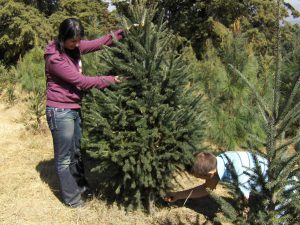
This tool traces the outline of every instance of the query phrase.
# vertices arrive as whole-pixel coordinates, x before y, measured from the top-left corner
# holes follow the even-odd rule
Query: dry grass
[[[52,141],[49,133],[34,135],[26,130],[24,125],[23,116],[25,111],[25,106],[19,103],[12,107],[7,107],[4,103],[0,103],[0,187],[0,224],[15,225],[21,224],[56,225],[84,224],[95,225],[124,225],[173,224],[201,224],[205,223],[207,219],[200,213],[208,214],[216,206],[208,207],[209,200],[194,202],[193,201],[189,207],[190,201],[182,208],[182,202],[178,205],[158,210],[154,216],[149,216],[141,212],[126,212],[123,208],[116,205],[112,205],[108,206],[105,201],[101,200],[95,198],[83,208],[79,209],[71,209],[63,205],[59,199],[58,185],[53,165],[53,158]],[[192,187],[199,182],[185,176],[181,178],[184,187]],[[219,193],[223,193],[222,189],[218,189]]]

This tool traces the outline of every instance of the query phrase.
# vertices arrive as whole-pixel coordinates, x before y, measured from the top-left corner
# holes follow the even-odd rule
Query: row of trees
[[[223,210],[223,216],[234,224],[293,224],[299,220],[299,202],[295,201],[299,193],[299,152],[288,153],[287,146],[300,140],[297,132],[285,138],[285,133],[296,128],[299,120],[299,104],[296,100],[299,84],[299,75],[292,75],[296,81],[291,89],[283,93],[288,88],[282,82],[282,60],[280,19],[281,15],[281,2],[277,0],[277,8],[274,47],[264,54],[254,51],[254,43],[250,42],[246,33],[241,31],[240,24],[237,20],[230,29],[218,22],[214,22],[215,33],[223,38],[218,48],[211,41],[207,42],[207,49],[201,60],[197,60],[192,51],[182,49],[176,39],[165,26],[162,14],[156,14],[155,6],[146,2],[136,4],[130,4],[123,12],[124,6],[118,6],[122,13],[122,23],[125,28],[137,22],[142,27],[131,29],[125,32],[126,38],[122,43],[116,42],[116,47],[108,48],[101,58],[115,72],[128,77],[128,81],[112,91],[90,93],[85,101],[86,134],[85,147],[98,162],[94,169],[107,179],[105,184],[117,194],[126,205],[134,208],[147,207],[150,212],[156,199],[160,199],[171,186],[175,174],[191,164],[194,152],[201,151],[203,132],[206,131],[208,138],[226,149],[230,147],[244,147],[248,150],[262,154],[269,161],[268,179],[264,178],[257,163],[254,191],[258,200],[254,202],[246,202],[241,193],[237,179],[230,192],[235,203],[229,204],[226,200],[213,195]],[[204,116],[210,129],[205,130]],[[198,94],[203,94],[203,100]]]
[[[194,74],[193,82],[198,82],[210,100],[210,109],[209,140],[221,147],[232,148],[245,142],[248,130],[259,130],[256,124],[250,121],[258,121],[247,108],[248,102],[251,102],[251,96],[246,100],[239,95],[247,96],[247,89],[243,88],[243,84],[238,83],[226,64],[230,62],[242,70],[248,70],[249,76],[255,78],[255,72],[259,73],[260,83],[267,86],[266,79],[268,68],[271,64],[274,39],[275,21],[274,1],[245,1],[241,2],[229,1],[152,1],[158,3],[158,11],[163,11],[168,27],[172,29],[177,36],[174,41],[179,42],[179,47],[191,45],[190,55],[186,59],[193,62]],[[0,43],[0,59],[5,66],[15,65],[22,56],[35,46],[42,49],[47,41],[54,38],[56,34],[56,28],[62,19],[72,16],[80,18],[83,22],[89,38],[104,34],[116,26],[116,17],[107,11],[107,4],[97,0],[77,1],[58,1],[54,0],[42,1],[10,1],[0,1],[0,18],[1,22]],[[293,33],[296,29],[287,24],[284,28],[284,35],[288,42],[286,46],[294,42]],[[284,3],[281,7],[283,12],[280,16],[280,19],[287,15],[287,9],[291,9],[295,16],[297,12],[288,4]],[[118,8],[126,13],[126,9],[119,3]],[[254,61],[263,62],[260,65]],[[241,109],[240,104],[246,105]],[[263,85],[261,90],[266,90]],[[93,65],[93,61],[87,65]],[[216,74],[213,78],[210,74]],[[89,66],[85,67],[90,70]]]
[[[81,19],[85,28],[86,32],[89,37],[97,36],[109,31],[115,24],[114,17],[107,11],[107,3],[100,1],[91,1],[87,0],[81,1],[77,0],[67,1],[61,0],[28,1],[26,0],[22,1],[8,0],[10,1],[0,0],[0,7],[0,60],[7,65],[15,64],[18,60],[18,59],[35,46],[44,47],[47,42],[55,37],[59,23],[65,18],[74,17]]]
[[[53,37],[53,30],[64,17],[75,16],[84,21],[88,37],[94,37],[113,28],[116,24],[124,28],[126,38],[121,42],[115,42],[115,47],[84,57],[84,69],[87,74],[105,73],[122,75],[128,78],[122,85],[101,91],[94,90],[88,93],[84,101],[84,147],[96,161],[95,170],[103,177],[103,183],[113,191],[128,206],[135,208],[146,207],[151,211],[154,205],[171,187],[176,173],[192,163],[193,153],[202,150],[203,140],[216,150],[231,150],[239,148],[261,152],[270,162],[269,180],[267,183],[260,183],[264,191],[260,202],[253,208],[233,191],[237,206],[229,207],[224,200],[216,198],[220,203],[229,219],[235,224],[267,224],[288,223],[299,214],[298,202],[285,200],[297,197],[297,193],[292,190],[288,193],[282,191],[284,186],[290,183],[293,176],[299,177],[299,152],[288,157],[286,147],[298,141],[299,99],[299,46],[297,36],[300,30],[298,25],[292,26],[282,21],[289,8],[296,15],[296,11],[289,5],[280,0],[276,1],[169,1],[147,0],[115,2],[119,14],[109,14],[103,1],[72,1],[5,1],[1,1],[0,19],[5,22],[0,33],[0,59],[4,66],[0,66],[1,78],[11,85],[19,81],[25,90],[30,93],[29,101],[38,123],[43,111],[41,106],[44,96],[43,52],[41,48],[49,38]],[[249,206],[252,210],[245,217],[243,213]],[[129,29],[135,22],[141,26]]]
[[[10,0],[8,1],[0,0],[0,18],[1,22],[0,45],[1,49],[0,59],[6,63],[16,63],[20,55],[23,55],[35,45],[44,46],[46,41],[56,36],[56,29],[61,20],[68,17],[77,17],[82,20],[88,37],[93,37],[109,31],[117,24],[114,15],[109,13],[107,9],[107,4],[100,0],[74,0],[70,1],[60,0],[44,0],[40,1],[20,0]],[[253,41],[254,46],[259,52],[264,53],[268,51],[272,45],[274,38],[273,34],[276,26],[275,19],[275,7],[276,3],[274,0],[262,1],[255,0],[243,1],[208,1],[204,0],[198,1],[193,0],[179,1],[171,1],[149,0],[149,3],[154,2],[158,3],[158,10],[164,12],[168,27],[191,43],[198,58],[201,57],[202,53],[205,48],[207,39],[211,39],[218,47],[222,39],[215,32],[215,22],[218,22],[229,28],[238,20],[241,25],[242,30],[247,33],[248,39]],[[291,11],[293,15],[298,16],[298,12],[289,4],[283,2],[281,6],[283,11],[280,16],[281,19],[288,15],[287,9]],[[115,1],[116,3],[125,1]]]

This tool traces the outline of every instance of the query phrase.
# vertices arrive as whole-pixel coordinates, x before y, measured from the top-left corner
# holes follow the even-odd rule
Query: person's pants
[[[81,189],[87,184],[84,175],[84,169],[82,161],[80,149],[81,131],[81,125],[80,110],[65,109],[50,107],[46,107],[46,114],[48,125],[51,131],[53,140],[54,150],[54,156],[56,172],[57,172],[60,183],[60,188],[63,200],[67,205],[73,205],[78,203],[81,199]]]

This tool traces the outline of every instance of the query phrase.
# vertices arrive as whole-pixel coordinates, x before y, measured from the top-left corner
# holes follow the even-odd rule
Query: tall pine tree
[[[178,171],[183,170],[185,166],[190,164],[193,159],[193,153],[198,152],[201,142],[203,125],[202,104],[201,97],[188,82],[189,74],[188,66],[175,51],[171,43],[173,37],[166,27],[161,16],[157,25],[152,22],[157,15],[155,5],[147,5],[143,0],[128,5],[126,15],[121,15],[125,38],[122,42],[115,42],[116,47],[108,48],[102,58],[112,68],[113,73],[128,78],[124,82],[111,89],[107,89],[103,92],[93,91],[86,97],[84,106],[85,148],[93,158],[97,160],[97,166],[93,169],[108,178],[104,182],[120,197],[124,204],[131,208],[146,208],[151,213],[156,202],[165,194],[165,190],[172,188],[172,181]],[[137,27],[132,24],[139,24]]]
[[[19,61],[16,67],[16,73],[19,81],[22,87],[28,94],[26,98],[28,105],[28,125],[31,125],[27,128],[33,128],[33,131],[42,131],[40,130],[42,123],[42,118],[45,113],[45,98],[46,93],[45,74],[44,69],[45,71],[45,65],[43,57],[44,51],[40,47],[36,47],[31,50],[21,59]]]
[[[220,47],[216,48],[212,45],[213,40],[208,40],[206,44],[206,49],[202,56],[202,60],[197,60],[194,55],[189,58],[192,67],[193,79],[197,84],[204,94],[207,105],[208,116],[207,137],[209,143],[221,149],[235,149],[239,146],[244,145],[248,140],[253,138],[249,134],[254,132],[263,137],[262,129],[259,127],[260,119],[257,112],[257,108],[253,107],[253,96],[245,83],[240,80],[238,75],[236,75],[228,65],[231,64],[237,68],[249,79],[254,82],[256,87],[261,87],[265,96],[268,89],[264,85],[265,73],[262,68],[266,66],[264,62],[265,56],[259,60],[254,51],[252,42],[249,43],[247,33],[241,25],[238,19],[229,29],[222,24],[214,21],[214,28],[216,39],[220,40]]]
[[[253,178],[256,182],[253,183],[252,191],[255,196],[255,201],[245,201],[238,187],[239,183],[235,178],[235,184],[231,186],[231,193],[234,200],[232,205],[227,203],[224,199],[214,196],[220,204],[226,218],[234,224],[265,224],[269,225],[278,224],[299,224],[300,206],[299,196],[300,188],[300,171],[299,167],[300,153],[296,151],[288,152],[288,146],[300,140],[299,127],[296,133],[288,139],[284,138],[285,132],[293,126],[300,118],[300,103],[294,101],[297,92],[300,84],[300,75],[297,73],[297,78],[287,96],[282,94],[282,70],[281,39],[280,10],[281,0],[277,0],[277,26],[276,39],[274,51],[274,76],[270,77],[270,82],[272,85],[272,95],[267,98],[262,96],[255,86],[236,67],[231,66],[233,70],[248,86],[255,96],[262,118],[262,126],[266,134],[265,140],[261,140],[265,146],[265,150],[255,149],[249,144],[249,150],[256,151],[268,160],[269,168],[267,172],[267,177],[264,177],[258,164],[254,158],[256,165]],[[233,177],[236,177],[234,171],[232,171]]]

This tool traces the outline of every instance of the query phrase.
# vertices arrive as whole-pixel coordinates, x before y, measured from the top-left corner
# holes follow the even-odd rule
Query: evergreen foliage
[[[58,10],[49,17],[49,21],[54,27],[58,27],[62,20],[71,17],[75,17],[80,19],[85,29],[86,37],[92,38],[108,32],[113,28],[116,22],[114,18],[108,11],[107,6],[108,4],[102,1],[96,0],[60,0],[58,6]]]
[[[125,39],[120,42],[115,42],[116,47],[108,48],[102,58],[113,70],[114,74],[128,78],[124,82],[118,85],[111,90],[107,89],[103,92],[93,91],[86,97],[84,106],[85,148],[88,152],[98,163],[94,170],[104,177],[106,183],[120,198],[129,208],[147,208],[151,214],[155,203],[165,194],[165,190],[170,189],[176,172],[184,170],[185,166],[190,164],[193,159],[193,153],[198,152],[200,148],[203,126],[202,103],[201,98],[193,86],[189,86],[189,68],[180,55],[175,52],[170,44],[172,37],[161,16],[158,25],[152,22],[156,14],[156,5],[145,5],[144,1],[138,1],[127,6],[128,16],[122,15],[122,24],[125,29]],[[131,26],[139,23],[138,27]]]
[[[0,94],[2,94],[6,85],[7,85],[7,70],[4,65],[0,63]]]
[[[198,57],[200,57],[205,45],[207,39],[212,39],[216,41],[213,29],[213,22],[218,22],[228,27],[240,18],[243,28],[249,33],[249,37],[255,44],[255,48],[258,48],[261,53],[266,52],[273,38],[273,34],[276,26],[275,22],[276,14],[276,2],[272,0],[267,0],[263,1],[259,0],[244,1],[228,0],[188,0],[184,1],[180,0],[148,0],[154,2],[158,2],[160,8],[165,10],[165,14],[168,22],[168,26],[180,35],[187,38],[191,43]],[[283,16],[287,16],[287,9],[291,9],[297,17],[297,11],[289,4],[282,4],[281,6],[284,12]],[[218,42],[213,42],[215,46],[218,46]]]
[[[2,64],[0,62],[0,96],[3,95],[6,100],[9,104],[14,104],[14,103],[16,99],[15,91],[15,87],[17,82],[17,78],[16,74],[15,69],[14,67],[7,68]]]
[[[49,16],[54,13],[54,12],[58,10],[59,2],[61,1],[57,0],[17,0],[15,1],[21,2],[25,3],[24,4],[32,6],[36,8],[46,16],[48,17]]]
[[[40,47],[35,47],[22,58],[19,62],[16,68],[18,79],[22,87],[28,94],[27,100],[28,102],[28,108],[29,114],[33,117],[30,119],[34,119],[35,123],[32,125],[37,129],[41,128],[42,116],[44,115],[45,107],[45,95],[46,89],[45,74],[44,70],[45,66],[43,56],[43,51]]]
[[[289,97],[287,95],[297,80],[297,74],[299,74],[300,66],[299,62],[300,58],[300,40],[299,42],[300,29],[299,25],[295,25],[291,27],[290,26],[288,31],[286,31],[286,33],[290,32],[289,36],[287,36],[287,38],[283,40],[283,56],[284,54],[282,69],[282,74],[284,74],[284,76],[282,76],[282,94],[285,98]],[[289,137],[291,135],[296,135],[295,131],[297,131],[297,127],[299,127],[299,123],[297,123],[296,126],[291,127],[291,129],[288,129],[286,133],[286,137]],[[293,105],[294,104],[300,101],[300,90],[298,89],[295,94]]]
[[[10,0],[1,0],[0,3],[0,60],[3,60],[5,64],[13,63],[17,61],[20,55],[24,55],[25,53],[36,45],[41,45],[45,43],[51,36],[52,30],[50,25],[44,19],[42,14],[38,10],[33,7],[17,2]]]
[[[71,17],[75,17],[80,19],[84,25],[87,37],[92,38],[108,32],[115,27],[115,18],[107,11],[107,4],[102,1],[96,0],[91,1],[87,0],[82,1],[78,0],[67,1],[61,0],[62,1],[53,0],[49,1],[43,0],[39,1],[33,0],[7,0],[9,1],[0,0],[0,18],[1,22],[0,27],[0,61],[3,61],[6,65],[15,64],[19,59],[19,57],[24,55],[35,46],[44,46],[47,42],[55,37],[57,29],[62,20]]]
[[[233,149],[244,144],[251,138],[249,134],[255,133],[261,137],[263,136],[262,129],[259,127],[260,119],[257,115],[257,109],[253,105],[253,96],[245,83],[241,81],[228,65],[231,64],[244,73],[247,78],[254,82],[258,87],[264,84],[264,73],[261,68],[264,64],[263,60],[258,61],[258,57],[254,55],[253,44],[248,42],[247,33],[242,33],[239,21],[235,21],[232,29],[227,28],[221,24],[216,22],[214,24],[215,36],[220,39],[220,48],[216,49],[213,45],[211,39],[206,42],[206,49],[202,56],[202,60],[198,61],[195,57],[190,57],[189,61],[192,65],[193,77],[194,82],[198,82],[199,89],[203,90],[206,101],[208,105],[208,122],[207,136],[210,143],[218,146],[222,149]],[[264,87],[263,94],[267,95],[268,87]],[[256,78],[260,76],[259,80]]]
[[[238,189],[237,182],[234,186],[235,190],[233,195],[234,207],[230,207],[223,199],[216,197],[217,201],[221,202],[221,206],[227,219],[234,224],[290,224],[290,225],[299,223],[300,207],[299,197],[300,185],[300,172],[299,168],[300,152],[288,152],[287,147],[291,144],[300,140],[299,129],[296,134],[288,139],[284,138],[284,132],[300,119],[300,104],[294,101],[300,82],[300,74],[295,75],[297,78],[286,99],[282,92],[281,78],[282,74],[282,61],[281,49],[280,6],[283,1],[277,0],[277,31],[275,36],[277,40],[274,53],[274,75],[270,77],[270,81],[273,85],[271,98],[264,98],[253,84],[237,67],[231,65],[232,69],[248,86],[255,96],[257,104],[260,110],[260,114],[263,119],[262,123],[266,136],[264,143],[265,145],[265,150],[259,152],[269,161],[269,168],[267,174],[267,178],[263,176],[256,161],[255,177],[253,179],[256,181],[251,190],[255,194],[256,198],[254,202],[245,202]],[[251,143],[248,148],[254,151]],[[258,186],[260,190],[255,192]]]

